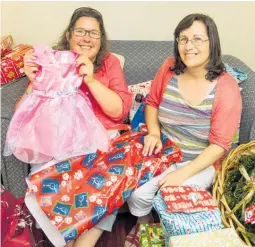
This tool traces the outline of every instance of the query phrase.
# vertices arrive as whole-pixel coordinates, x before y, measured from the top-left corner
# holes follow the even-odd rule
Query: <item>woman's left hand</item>
[[[80,66],[79,70],[79,74],[83,76],[84,78],[84,82],[87,83],[88,83],[94,80],[94,66],[91,60],[85,55],[81,55],[76,59],[76,63],[77,67]]]
[[[184,175],[184,171],[180,168],[170,173],[166,176],[159,182],[159,186],[162,188],[168,186],[179,186],[183,184],[187,179]]]

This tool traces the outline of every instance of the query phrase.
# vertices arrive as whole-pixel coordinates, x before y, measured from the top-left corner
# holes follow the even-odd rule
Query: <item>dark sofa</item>
[[[160,66],[166,58],[173,55],[173,41],[120,41],[115,40],[110,42],[110,51],[125,56],[125,62],[124,71],[127,82],[129,85],[150,80],[152,80]],[[1,118],[1,165],[1,177],[3,185],[16,196],[22,196],[25,194],[26,186],[25,178],[29,171],[29,165],[17,160],[14,156],[4,157],[2,156],[6,133],[10,120],[12,116],[15,103],[20,96],[24,93],[26,85],[27,79],[28,78],[24,77],[12,83],[7,84],[1,88],[2,99],[1,110],[2,111]],[[246,143],[255,138],[255,72],[239,59],[230,55],[224,55],[223,58],[224,62],[248,74],[247,80],[241,83],[242,91],[243,108],[240,129],[240,143]]]

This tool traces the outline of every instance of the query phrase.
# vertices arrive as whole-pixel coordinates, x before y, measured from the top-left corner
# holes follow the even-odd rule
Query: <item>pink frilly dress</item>
[[[102,151],[108,151],[109,139],[107,132],[94,114],[89,99],[79,88],[83,81],[83,77],[79,75],[76,65],[76,58],[80,55],[71,51],[57,51],[45,46],[37,45],[34,48],[34,54],[37,58],[31,62],[38,64],[39,69],[32,84],[32,93],[25,96],[13,116],[8,129],[4,151],[5,156],[13,154],[19,159],[24,162],[38,164],[47,162],[53,159],[62,160],[72,157],[94,152],[98,149]]]

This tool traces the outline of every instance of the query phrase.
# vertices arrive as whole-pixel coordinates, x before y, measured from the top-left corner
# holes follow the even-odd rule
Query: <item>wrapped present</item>
[[[39,171],[31,175],[28,181],[30,191],[26,197],[26,204],[33,215],[41,226],[48,238],[56,247],[63,246],[68,242],[76,238],[81,234],[94,226],[108,215],[116,212],[124,203],[134,190],[145,183],[154,176],[160,174],[174,162],[180,162],[182,155],[180,149],[166,137],[162,137],[163,148],[161,152],[155,155],[147,156],[142,155],[144,136],[148,134],[146,126],[141,126],[139,132],[128,131],[112,140],[109,152],[97,152],[78,157],[74,157],[68,160],[49,166],[47,165]]]
[[[32,46],[23,44],[20,44],[13,49],[4,56],[1,61],[1,86],[7,83],[24,76],[24,64],[23,59],[26,52],[32,48]]]
[[[165,246],[164,232],[160,223],[156,223],[152,224],[140,224],[139,229],[140,235],[140,239],[139,244],[140,242],[140,247],[161,247]]]
[[[245,211],[245,224],[255,224],[255,204],[253,205],[252,205],[246,208]]]
[[[217,230],[199,233],[190,234],[188,235],[170,237],[169,246],[172,247],[248,247],[248,246],[242,243],[238,236],[233,228],[227,228],[225,229]]]
[[[189,186],[168,186],[161,189],[162,196],[164,200],[167,205],[167,211],[170,212],[184,212],[188,213],[191,212],[195,212],[218,209],[217,208],[217,204],[216,202],[210,193],[205,189],[197,188]]]
[[[13,43],[13,39],[11,35],[8,35],[1,38],[1,57],[4,57],[7,52],[11,50]]]
[[[223,227],[221,220],[221,214],[219,209],[209,210],[189,213],[184,209],[180,212],[168,212],[167,205],[163,198],[161,191],[159,191],[153,200],[153,205],[160,218],[160,220],[164,230],[166,243],[169,242],[169,238],[173,236],[182,235],[207,231],[212,230],[222,229]]]

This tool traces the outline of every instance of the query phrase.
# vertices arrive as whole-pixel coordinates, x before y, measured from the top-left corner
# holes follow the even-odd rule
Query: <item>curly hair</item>
[[[71,36],[72,34],[72,30],[76,23],[79,18],[84,17],[89,17],[94,18],[98,21],[100,29],[101,35],[101,45],[98,53],[94,62],[94,72],[98,71],[98,69],[102,67],[103,61],[109,53],[108,50],[108,41],[104,25],[103,18],[101,14],[101,13],[94,9],[89,7],[81,7],[77,9],[76,9],[73,14],[71,18],[68,26],[63,33],[60,38],[58,42],[53,48],[57,50],[70,50],[69,42],[68,41],[66,37],[66,33],[69,32]]]
[[[182,61],[179,53],[177,40],[179,36],[182,31],[188,28],[192,25],[194,21],[199,21],[203,22],[206,27],[207,33],[209,40],[210,53],[209,54],[209,61],[206,66],[207,73],[205,77],[207,80],[212,81],[217,78],[225,71],[225,67],[222,61],[220,41],[218,32],[217,27],[213,19],[206,15],[200,14],[194,13],[196,14],[191,14],[182,19],[175,29],[174,36],[175,40],[174,41],[174,48],[175,64],[173,68],[170,68],[170,70],[175,72],[178,75],[184,73],[186,66]]]

